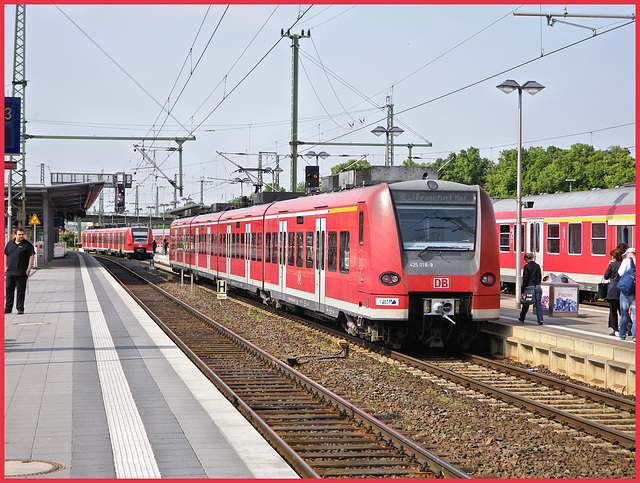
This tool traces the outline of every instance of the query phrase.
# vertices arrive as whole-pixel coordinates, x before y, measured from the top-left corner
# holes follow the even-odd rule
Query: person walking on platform
[[[15,238],[9,241],[5,247],[5,285],[6,289],[5,296],[5,314],[12,312],[14,301],[14,291],[16,295],[15,300],[18,314],[23,314],[27,281],[36,257],[36,253],[34,247],[25,237],[24,229],[18,228],[15,233]]]
[[[608,335],[615,336],[619,335],[619,329],[618,320],[620,312],[620,292],[617,286],[619,278],[618,271],[622,262],[622,252],[617,248],[610,251],[610,255],[611,259],[607,268],[603,276],[604,280],[611,280],[607,285],[607,293],[605,299],[609,304],[609,309],[608,326],[613,331]]]
[[[636,306],[635,295],[635,291],[627,296],[621,289],[620,292],[620,308],[619,337],[625,341],[627,334],[629,324],[633,340],[635,343],[635,312]],[[635,248],[628,248],[624,254],[624,258],[618,271],[618,275],[622,278],[626,272],[632,269],[635,271],[635,263],[636,253]]]
[[[524,258],[526,263],[523,272],[522,292],[524,292],[526,287],[531,286],[535,287],[535,308],[538,324],[543,326],[543,317],[541,299],[542,299],[541,278],[542,280],[541,267],[534,261],[535,255],[532,253],[525,253]],[[529,305],[522,305],[521,312],[519,318],[520,323],[524,323],[525,317],[529,309]]]

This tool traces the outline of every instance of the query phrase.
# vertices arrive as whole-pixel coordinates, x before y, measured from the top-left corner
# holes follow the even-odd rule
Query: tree
[[[351,159],[346,162],[336,165],[331,168],[331,174],[337,174],[344,170],[361,170],[366,169],[372,167],[366,159],[362,159],[357,161],[353,159]]]
[[[451,181],[471,185],[476,185],[484,186],[487,180],[488,173],[492,167],[491,161],[486,158],[480,158],[479,149],[471,147],[467,150],[461,150],[459,154],[451,153],[446,160],[439,158],[435,163],[437,168],[441,168],[446,164],[448,165],[439,172],[439,178],[446,181]]]

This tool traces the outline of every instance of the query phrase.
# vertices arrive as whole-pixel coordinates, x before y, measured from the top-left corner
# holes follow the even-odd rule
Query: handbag
[[[617,286],[621,293],[627,296],[630,296],[635,293],[635,264],[633,259],[631,259],[631,266],[620,278],[618,282]]]
[[[606,299],[607,294],[608,292],[609,282],[600,282],[599,284],[598,282],[597,297],[599,299]]]
[[[535,287],[533,286],[527,286],[521,295],[520,302],[521,305],[530,305],[534,302],[535,298]]]

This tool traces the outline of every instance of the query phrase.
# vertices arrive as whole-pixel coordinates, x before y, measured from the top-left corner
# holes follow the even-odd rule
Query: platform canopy
[[[41,185],[31,185],[26,187],[26,214],[28,219],[33,213],[42,214],[45,200],[48,200],[50,208],[56,216],[63,216],[66,218],[83,217],[96,200],[104,185],[104,181],[98,181],[94,182],[61,184],[47,186]]]

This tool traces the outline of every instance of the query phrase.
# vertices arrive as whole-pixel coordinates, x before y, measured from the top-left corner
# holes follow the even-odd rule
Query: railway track
[[[390,478],[470,478],[467,474],[418,445],[258,348],[112,260],[96,257],[128,291],[175,342],[278,451],[301,476],[307,478],[358,478],[367,477]]]
[[[405,353],[389,350],[304,319],[293,317],[297,321],[348,340],[351,345],[359,345],[367,349],[387,356],[389,360],[402,363],[409,372],[422,371],[422,378],[431,374],[448,381],[479,392],[504,402],[527,410],[535,414],[628,449],[635,449],[635,401],[623,398],[506,364],[469,354],[456,358],[438,361],[425,357],[413,357]],[[272,311],[262,306],[265,310]]]

